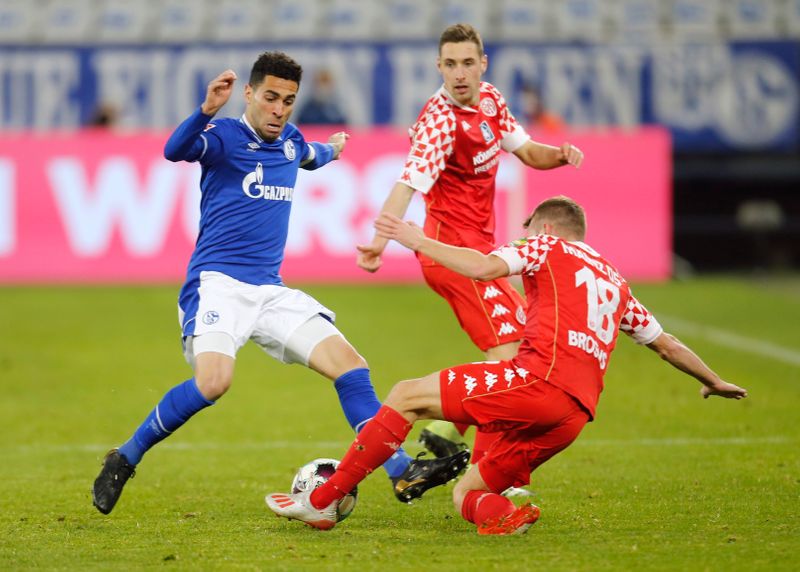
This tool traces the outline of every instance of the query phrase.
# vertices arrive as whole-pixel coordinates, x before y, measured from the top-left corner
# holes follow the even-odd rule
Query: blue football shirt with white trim
[[[307,143],[298,129],[291,123],[286,124],[280,136],[273,143],[262,140],[243,116],[239,119],[225,118],[215,120],[198,109],[177,128],[165,146],[165,157],[172,161],[198,161],[202,166],[199,234],[188,267],[186,280],[181,290],[179,304],[185,313],[187,322],[191,322],[197,307],[197,291],[201,271],[218,271],[246,283],[257,285],[283,285],[279,272],[283,260],[293,196],[299,167],[314,170],[334,158],[331,144]],[[184,325],[184,335],[191,335],[193,328],[188,323]]]

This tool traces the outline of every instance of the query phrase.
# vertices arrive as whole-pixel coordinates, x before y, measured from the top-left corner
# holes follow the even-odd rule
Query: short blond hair
[[[570,198],[562,195],[549,198],[539,204],[523,224],[524,228],[528,229],[535,219],[545,221],[573,234],[580,240],[584,239],[586,232],[586,218],[584,209],[576,202]]]

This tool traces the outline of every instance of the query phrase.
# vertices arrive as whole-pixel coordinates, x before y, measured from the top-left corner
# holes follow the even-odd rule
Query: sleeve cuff
[[[501,144],[502,149],[512,153],[522,147],[530,138],[528,134],[522,126],[517,125],[513,132],[510,133],[502,139]]]
[[[663,333],[663,329],[659,322],[651,315],[649,322],[646,327],[636,332],[631,335],[632,339],[638,344],[642,345],[646,345],[651,343]]]
[[[509,275],[521,274],[524,264],[524,259],[519,254],[517,249],[505,246],[493,251],[489,254],[499,257],[505,262],[509,269]]]
[[[435,183],[435,179],[417,171],[406,169],[405,168],[398,182],[406,185],[423,194],[427,194]]]

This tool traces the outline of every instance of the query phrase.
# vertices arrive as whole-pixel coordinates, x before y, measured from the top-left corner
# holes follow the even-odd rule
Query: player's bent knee
[[[368,364],[341,335],[335,335],[324,340],[313,349],[308,360],[308,366],[324,375],[330,379],[335,380],[344,374],[355,369],[368,368]]]
[[[412,423],[421,418],[430,418],[431,406],[430,397],[425,390],[424,379],[416,379],[399,382],[393,387],[384,401],[384,404],[396,410]]]
[[[413,395],[413,389],[409,381],[402,381],[395,384],[392,388],[384,401],[385,404],[401,412],[407,409]]]
[[[232,374],[218,370],[197,372],[195,378],[198,388],[205,398],[211,400],[216,400],[226,393],[232,384]]]
[[[336,379],[343,374],[354,369],[369,367],[366,360],[362,357],[331,322],[321,316],[315,316],[298,328],[288,342],[284,361],[288,363],[300,363],[309,367],[331,379]]]
[[[231,356],[219,352],[207,351],[208,352],[197,353],[195,359],[195,380],[200,391],[206,399],[215,400],[222,396],[230,388],[233,378],[235,360]]]

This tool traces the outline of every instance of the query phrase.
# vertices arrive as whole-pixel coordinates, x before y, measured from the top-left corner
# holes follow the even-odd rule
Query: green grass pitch
[[[0,500],[0,569],[351,570],[797,570],[800,544],[800,282],[795,278],[774,281],[706,278],[660,285],[638,285],[636,294],[672,332],[695,348],[722,376],[749,389],[749,400],[700,399],[698,383],[661,362],[654,354],[622,338],[611,362],[597,418],[573,445],[534,473],[530,488],[544,515],[526,536],[482,538],[452,510],[449,487],[434,490],[410,506],[393,499],[385,474],[377,472],[362,483],[356,512],[335,530],[324,533],[270,515],[263,504],[264,493],[287,489],[296,467],[318,456],[341,457],[351,437],[330,383],[302,367],[277,364],[251,345],[239,354],[235,383],[229,394],[147,455],[111,516],[101,516],[91,505],[90,488],[106,449],[123,441],[168,388],[191,375],[181,356],[176,313],[177,287],[0,287],[3,310],[0,334]],[[338,325],[371,364],[380,397],[397,381],[479,358],[442,301],[422,286],[313,287],[306,290],[338,313]]]

